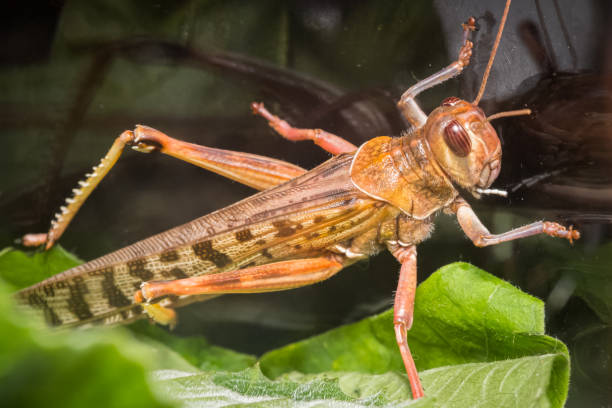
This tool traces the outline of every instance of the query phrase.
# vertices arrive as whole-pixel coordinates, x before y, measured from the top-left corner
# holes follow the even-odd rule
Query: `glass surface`
[[[503,7],[503,1],[402,0],[382,1],[182,1],[138,2],[86,0],[37,4],[12,3],[7,11],[12,16],[2,28],[4,44],[0,51],[0,192],[0,247],[8,246],[25,233],[43,231],[72,188],[106,152],[117,135],[142,123],[197,144],[267,155],[311,168],[330,157],[312,144],[285,142],[249,111],[251,101],[264,101],[270,110],[297,126],[327,129],[358,145],[377,135],[400,135],[406,127],[395,106],[398,96],[411,85],[454,60],[461,42],[460,24],[471,14],[478,18],[474,57],[463,75],[418,97],[426,113],[452,94],[469,100],[476,94]],[[612,123],[610,3],[605,1],[515,0],[482,105],[487,114],[527,106],[536,113],[532,117],[501,119],[494,123],[503,141],[502,173],[493,187],[508,189],[510,198],[468,199],[490,231],[500,232],[541,218],[576,226],[583,235],[574,245],[542,236],[484,249],[475,248],[465,237],[453,217],[438,215],[436,233],[419,247],[419,281],[445,264],[463,259],[503,278],[547,302],[547,331],[569,345],[573,363],[568,407],[610,406],[612,391],[612,241]],[[202,334],[215,344],[250,353],[259,353],[383,310],[392,303],[399,265],[386,253],[352,267],[323,284],[287,292],[223,297],[182,309],[176,334]],[[253,190],[171,158],[127,151],[72,223],[60,244],[87,261],[242,199]]]

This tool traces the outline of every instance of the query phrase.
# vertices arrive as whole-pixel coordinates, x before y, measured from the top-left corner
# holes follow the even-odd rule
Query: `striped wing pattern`
[[[88,323],[113,323],[129,321],[143,316],[142,308],[133,302],[133,295],[145,281],[178,279],[238,269],[282,260],[315,256],[325,253],[325,249],[359,234],[371,227],[376,220],[376,202],[364,197],[353,187],[348,178],[348,167],[352,156],[347,155],[333,158],[305,175],[272,189],[262,192],[230,206],[92,261],[66,271],[18,293],[17,297],[20,301],[40,311],[51,325],[76,325]]]

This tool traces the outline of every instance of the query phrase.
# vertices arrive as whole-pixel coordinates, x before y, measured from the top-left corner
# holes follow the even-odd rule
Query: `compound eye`
[[[453,119],[444,127],[444,139],[446,143],[456,156],[465,157],[471,152],[471,140],[466,130],[462,127],[458,121]]]
[[[453,96],[454,97],[448,97],[443,100],[441,106],[453,106],[457,104],[457,103],[461,101],[461,99]]]

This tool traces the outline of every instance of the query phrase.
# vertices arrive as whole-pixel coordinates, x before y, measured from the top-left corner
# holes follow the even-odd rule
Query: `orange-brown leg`
[[[163,153],[211,171],[251,187],[257,190],[263,190],[273,187],[305,173],[305,169],[281,160],[253,154],[217,149],[185,142],[170,137],[159,131],[149,127],[138,125],[134,131],[134,137],[133,148],[142,152],[148,152],[157,150]]]
[[[424,393],[413,358],[408,345],[407,336],[407,331],[412,327],[415,295],[417,280],[416,246],[403,247],[396,245],[391,248],[391,252],[401,264],[400,275],[394,302],[394,326],[396,338],[408,377],[414,400],[423,397]]]
[[[491,234],[478,218],[471,207],[462,199],[458,199],[450,208],[456,213],[457,219],[462,229],[469,238],[473,241],[474,245],[481,247],[488,246],[540,234],[546,234],[553,237],[568,239],[571,243],[580,238],[580,233],[571,226],[567,229],[558,223],[545,221],[539,221],[499,234]]]
[[[140,291],[136,292],[135,297],[136,302],[149,301],[163,296],[172,295],[180,296],[210,294],[251,293],[286,290],[312,284],[327,279],[341,270],[344,266],[337,256],[301,259],[273,263],[236,270],[170,281],[155,281],[143,283]]]
[[[46,249],[50,249],[63,233],[84,202],[114,165],[121,155],[125,147],[129,146],[138,151],[145,153],[156,151],[175,157],[247,185],[259,190],[263,190],[277,185],[303,174],[306,170],[292,164],[279,160],[258,155],[211,148],[193,144],[174,139],[157,130],[144,126],[135,126],[134,131],[125,131],[117,138],[106,155],[87,177],[85,181],[79,181],[79,188],[73,190],[74,195],[66,200],[66,205],[62,206],[52,222],[48,233],[27,234],[22,238],[22,243],[27,246],[38,246],[46,243]]]
[[[22,238],[22,243],[27,246],[38,246],[46,243],[46,250],[50,249],[57,240],[61,236],[84,202],[114,165],[120,156],[125,146],[133,142],[133,132],[126,131],[116,138],[110,149],[97,166],[93,167],[92,173],[86,175],[88,179],[79,182],[79,188],[73,189],[73,196],[66,199],[66,205],[60,207],[60,212],[55,214],[55,219],[51,221],[51,228],[46,234],[42,233],[28,234]]]
[[[253,102],[251,106],[254,114],[262,116],[269,121],[269,125],[277,131],[280,135],[289,140],[294,141],[311,140],[328,152],[334,155],[353,152],[357,150],[357,146],[336,135],[320,129],[307,129],[295,128],[285,121],[267,111],[262,103]]]
[[[464,33],[463,44],[459,52],[458,59],[438,72],[418,82],[407,90],[401,97],[398,106],[404,117],[417,129],[423,127],[427,119],[427,116],[418,105],[415,99],[420,93],[432,87],[442,83],[460,74],[464,67],[468,65],[472,54],[472,48],[473,44],[469,39],[470,32],[475,30],[475,20],[472,16],[467,22],[462,25]]]

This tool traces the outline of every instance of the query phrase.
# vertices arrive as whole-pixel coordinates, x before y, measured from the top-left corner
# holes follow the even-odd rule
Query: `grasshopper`
[[[552,222],[540,221],[496,235],[490,233],[457,189],[463,189],[478,199],[484,194],[505,194],[490,187],[500,172],[502,152],[499,139],[490,121],[499,117],[528,114],[528,110],[504,112],[487,117],[479,107],[510,5],[508,0],[477,98],[472,103],[455,97],[446,98],[428,117],[414,100],[418,94],[459,74],[469,62],[473,45],[469,38],[475,27],[474,17],[462,25],[464,34],[458,58],[444,69],[415,84],[401,96],[397,106],[413,128],[400,137],[377,136],[358,147],[338,136],[320,129],[299,129],[267,111],[262,103],[252,103],[253,113],[264,117],[281,136],[290,140],[312,140],[335,157],[309,171],[281,160],[190,144],[170,137],[157,130],[141,125],[120,134],[106,155],[74,192],[56,216],[48,233],[25,235],[23,243],[32,246],[46,244],[47,250],[58,240],[82,204],[108,172],[127,146],[144,153],[157,151],[202,167],[261,191],[239,202],[66,271],[16,293],[19,301],[39,311],[51,325],[73,326],[94,323],[123,323],[147,316],[162,324],[172,324],[176,317],[174,309],[187,303],[223,294],[264,292],[292,289],[327,279],[349,265],[388,249],[401,265],[394,305],[394,330],[414,398],[421,398],[424,393],[407,341],[407,332],[412,324],[417,271],[416,245],[430,236],[436,214],[441,210],[455,215],[464,233],[478,246],[483,247],[543,233],[572,241],[580,237],[579,231]]]

